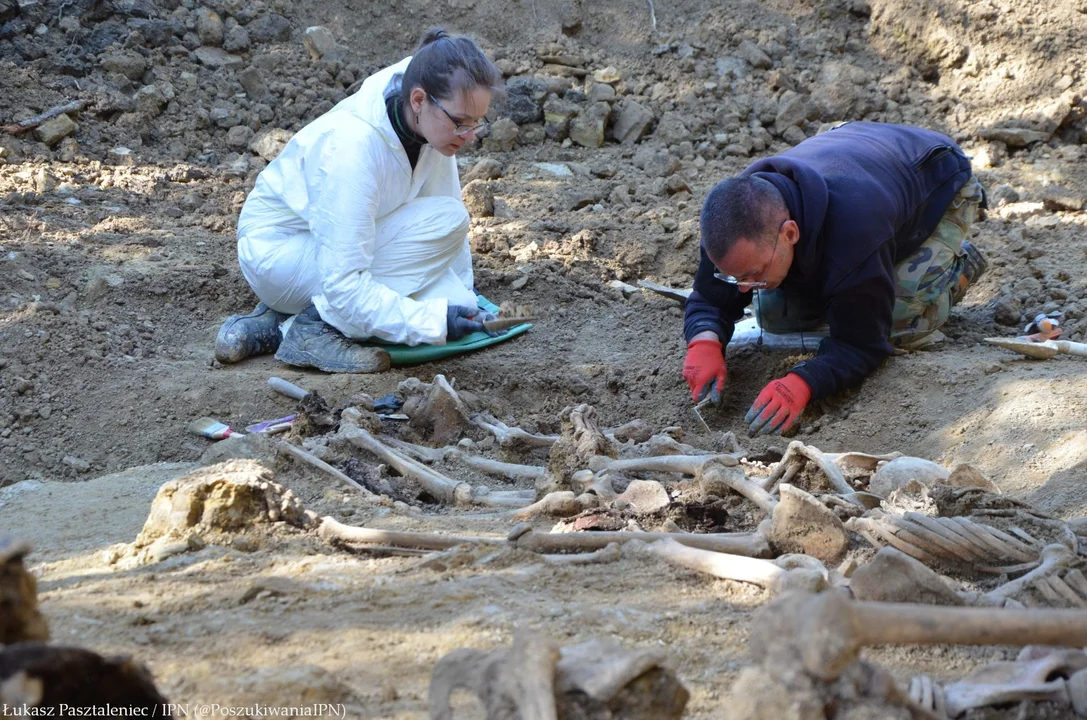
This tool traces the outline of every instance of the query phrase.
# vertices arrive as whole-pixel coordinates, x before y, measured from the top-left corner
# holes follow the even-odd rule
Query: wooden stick
[[[16,135],[35,128],[44,122],[57,116],[71,112],[77,112],[82,109],[87,104],[85,100],[76,100],[50,109],[39,115],[27,120],[17,123],[3,126],[3,130],[9,134]]]
[[[339,470],[313,455],[302,448],[285,441],[282,441],[277,445],[299,460],[326,473],[352,488],[362,493],[365,498],[372,500],[378,500],[382,497],[375,494]]]
[[[367,431],[359,427],[341,429],[341,436],[352,444],[375,455],[406,477],[416,481],[430,494],[443,503],[454,505],[470,505],[472,498],[472,488],[468,483],[457,481],[427,467],[419,462],[405,456],[386,446]]]

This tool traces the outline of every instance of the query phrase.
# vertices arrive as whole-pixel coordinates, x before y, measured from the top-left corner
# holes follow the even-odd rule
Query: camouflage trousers
[[[973,175],[959,192],[944,214],[932,235],[910,256],[895,265],[896,283],[891,342],[896,345],[909,345],[931,334],[947,321],[952,306],[962,299],[969,283],[965,270],[968,259],[964,243],[984,195],[982,187]],[[758,323],[765,331],[777,334],[825,330],[822,301],[816,298],[806,298],[795,292],[776,289],[767,291],[757,291],[754,299]]]

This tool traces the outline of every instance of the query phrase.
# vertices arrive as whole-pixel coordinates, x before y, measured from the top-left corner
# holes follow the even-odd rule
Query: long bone
[[[558,436],[533,434],[517,427],[512,427],[487,414],[479,413],[471,417],[472,423],[494,435],[500,446],[509,448],[529,450],[544,447],[551,447],[558,440]]]
[[[718,578],[754,584],[776,594],[791,589],[801,589],[816,592],[827,587],[826,571],[817,560],[809,558],[812,562],[806,567],[786,569],[772,561],[710,551],[686,546],[670,539],[662,539],[647,545],[645,551],[662,558],[674,564],[711,575]]]
[[[1013,596],[1040,579],[1046,578],[1064,568],[1077,558],[1065,545],[1051,544],[1042,549],[1040,565],[1033,570],[1018,578],[1002,585],[984,594],[985,598],[995,601]]]
[[[451,458],[471,468],[487,474],[504,478],[513,481],[533,481],[546,475],[546,468],[528,465],[509,463],[471,455],[455,447],[430,448],[393,438],[387,438],[383,441],[394,448],[410,455],[423,462],[430,463],[447,461]]]
[[[424,532],[383,530],[345,525],[329,517],[323,517],[318,530],[319,536],[325,541],[431,550],[443,550],[467,543],[509,544],[523,550],[544,554],[594,551],[601,549],[612,543],[623,543],[637,540],[648,542],[664,539],[672,539],[687,546],[731,554],[765,558],[772,554],[764,537],[756,533],[695,534],[691,533],[616,532],[546,533],[534,531],[526,523],[514,527],[507,538],[476,536],[455,536]]]
[[[996,662],[982,667],[961,680],[943,686],[947,717],[955,718],[972,709],[1009,703],[1015,701],[1054,702],[1066,707],[1071,703],[1064,679],[1087,667],[1087,654],[1079,650],[1064,650],[1052,652],[1036,659]]]
[[[795,591],[783,595],[758,613],[751,634],[750,649],[754,657],[761,658],[764,666],[786,674],[799,665],[806,672],[825,681],[833,681],[854,661],[862,647],[887,644],[1048,645],[1079,648],[1087,644],[1087,610],[1016,610],[950,607],[896,603],[852,602],[837,593],[824,592],[816,595]]]
[[[839,468],[820,451],[799,441],[792,441],[789,445],[781,460],[764,483],[764,489],[769,490],[781,481],[789,466],[797,463],[812,462],[822,471],[836,492],[848,497],[856,491],[847,481]]]

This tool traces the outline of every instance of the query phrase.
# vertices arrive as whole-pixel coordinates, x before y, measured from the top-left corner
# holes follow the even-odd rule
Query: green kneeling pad
[[[402,344],[387,343],[377,340],[368,340],[358,344],[377,346],[387,351],[393,367],[421,364],[480,349],[503,342],[526,332],[532,327],[532,323],[524,323],[509,329],[503,334],[493,337],[483,332],[476,332],[454,341],[441,345],[424,344],[413,346]],[[484,310],[494,313],[498,312],[499,308],[481,295],[477,296],[478,306]]]

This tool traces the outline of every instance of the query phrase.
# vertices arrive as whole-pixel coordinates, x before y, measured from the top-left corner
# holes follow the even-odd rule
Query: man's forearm
[[[698,333],[691,338],[690,342],[698,340],[714,340],[720,342],[720,338],[716,332],[706,330]]]

